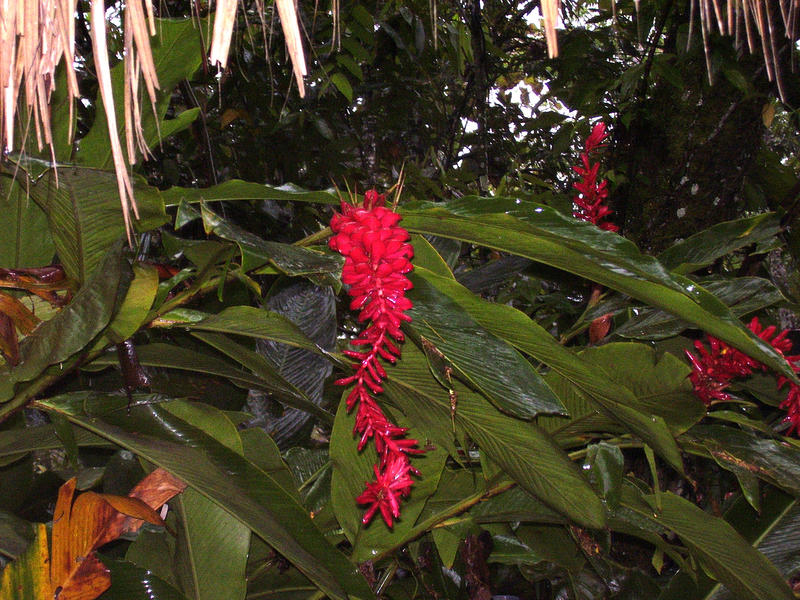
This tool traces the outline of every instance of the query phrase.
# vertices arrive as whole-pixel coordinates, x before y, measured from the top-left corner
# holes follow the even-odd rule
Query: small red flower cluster
[[[354,433],[361,437],[357,448],[361,451],[372,438],[381,461],[374,466],[375,480],[366,484],[366,489],[355,501],[360,504],[370,504],[362,520],[366,525],[378,510],[389,528],[400,514],[399,498],[408,496],[413,482],[410,474],[419,475],[419,471],[410,464],[408,454],[421,453],[416,447],[417,440],[405,438],[407,429],[391,423],[372,396],[382,392],[381,381],[388,376],[378,357],[394,364],[402,352],[397,344],[405,340],[400,323],[412,320],[404,313],[413,306],[404,293],[413,286],[405,275],[413,269],[409,259],[414,255],[408,232],[398,225],[401,216],[385,207],[385,196],[369,189],[365,194],[363,208],[342,201],[340,214],[333,215],[330,226],[335,235],[329,240],[329,246],[346,257],[341,280],[350,287],[351,310],[361,310],[357,320],[371,323],[352,344],[367,348],[362,351],[347,350],[343,354],[356,360],[354,375],[337,380],[336,385],[355,385],[347,398],[348,412],[358,405]]]
[[[574,217],[594,224],[602,229],[615,232],[619,230],[618,226],[610,222],[603,222],[613,211],[604,204],[608,198],[607,180],[601,179],[598,183],[598,175],[600,163],[591,164],[591,154],[600,147],[607,136],[604,122],[599,122],[594,127],[590,135],[585,142],[585,148],[581,155],[582,166],[574,166],[573,168],[582,178],[580,182],[574,184],[574,188],[580,193],[573,197],[573,202],[577,207],[573,214]]]
[[[693,385],[695,394],[708,406],[715,401],[730,401],[730,395],[725,391],[733,379],[747,377],[755,370],[767,371],[767,367],[756,361],[740,351],[711,336],[707,336],[709,343],[708,349],[700,340],[694,343],[698,356],[686,349],[685,353],[692,366],[692,373],[688,376]],[[800,355],[786,356],[793,345],[787,337],[788,329],[775,335],[777,330],[775,326],[763,328],[755,316],[748,325],[750,330],[780,353],[788,362],[795,372],[800,373]],[[785,384],[789,383],[789,390],[786,398],[779,406],[787,412],[786,420],[790,425],[787,435],[795,431],[800,432],[800,386],[783,376],[778,376],[777,388],[781,389]]]

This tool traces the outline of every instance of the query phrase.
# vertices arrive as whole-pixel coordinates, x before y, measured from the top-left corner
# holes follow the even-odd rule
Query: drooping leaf
[[[406,294],[415,306],[406,313],[413,319],[408,326],[416,335],[425,338],[459,374],[480,390],[501,410],[523,418],[531,418],[541,413],[564,414],[563,406],[541,377],[515,349],[482,327],[455,302],[439,291],[422,276],[411,274],[409,278],[415,286]]]
[[[629,241],[615,234],[562,215],[549,207],[513,198],[484,198],[466,197],[440,205],[420,203],[401,210],[404,226],[410,231],[444,236],[474,243],[525,257],[581,276],[663,309],[712,334],[793,380],[794,374],[784,359],[770,346],[755,336],[736,319],[725,305],[701,286],[677,274],[671,274],[655,259],[643,254]]]
[[[240,200],[272,200],[309,202],[339,205],[338,195],[331,191],[309,191],[290,184],[279,186],[273,186],[233,179],[222,183],[208,188],[194,188],[172,187],[161,193],[161,197],[165,205],[169,207],[177,206],[184,202],[189,203]]]
[[[593,527],[603,526],[604,512],[599,499],[576,467],[544,431],[533,425],[503,414],[487,401],[458,382],[453,382],[457,397],[456,411],[451,415],[451,403],[447,393],[431,376],[424,354],[408,342],[403,348],[403,357],[392,370],[385,384],[386,393],[396,400],[411,422],[417,424],[432,437],[433,442],[448,447],[448,439],[452,437],[451,418],[455,421],[456,429],[465,433],[511,478],[544,503],[577,522]],[[447,435],[449,430],[449,436],[440,442],[437,435]],[[426,424],[433,421],[439,425],[432,428]]]
[[[699,282],[727,305],[736,316],[740,317],[785,300],[779,290],[768,280],[755,277],[738,277],[730,280],[703,279]],[[691,326],[688,323],[662,310],[645,308],[636,310],[637,314],[613,331],[615,335],[632,338],[648,340],[658,340],[675,336]]]
[[[42,324],[20,343],[20,363],[0,378],[0,402],[12,399],[14,383],[28,381],[34,378],[50,365],[64,361],[86,347],[108,324],[122,299],[130,280],[130,271],[122,261],[122,246],[119,242],[112,251],[108,251],[101,266],[87,283],[79,289],[71,302],[50,319]]]
[[[643,497],[644,503],[629,506],[649,519],[675,532],[708,572],[733,592],[738,598],[760,600],[766,598],[791,600],[794,596],[786,582],[774,566],[729,524],[721,518],[710,515],[690,502],[670,492]]]
[[[108,439],[177,475],[189,485],[242,521],[300,569],[331,597],[344,600],[349,596],[367,599],[372,594],[361,577],[353,574],[351,564],[341,553],[334,549],[316,528],[304,508],[268,475],[243,457],[159,405],[145,403],[156,398],[135,396],[136,404],[127,415],[125,398],[76,393],[37,402],[39,408],[63,414],[72,421]]]
[[[676,273],[687,274],[711,264],[719,258],[742,248],[774,237],[780,230],[780,224],[777,215],[773,213],[765,213],[754,216],[720,223],[704,231],[695,234],[671,246],[660,254],[658,259],[666,268]]]
[[[712,458],[721,466],[735,473],[747,472],[794,495],[800,495],[800,445],[790,442],[783,442],[778,439],[762,436],[748,430],[724,425],[697,425],[678,439],[687,451]]]
[[[30,188],[30,195],[46,213],[58,256],[69,278],[83,284],[99,266],[114,243],[125,235],[125,228],[120,206],[118,190],[114,172],[75,166],[68,168],[62,166],[58,171],[50,170]],[[135,224],[140,231],[157,227],[167,221],[163,205],[154,190],[145,184],[143,178],[131,177],[141,219]]]
[[[556,373],[570,382],[577,390],[588,395],[590,400],[610,418],[620,423],[641,437],[674,467],[680,471],[683,465],[675,440],[661,417],[642,412],[640,404],[633,393],[624,385],[611,383],[614,379],[603,367],[586,361],[560,344],[540,326],[523,313],[509,306],[484,301],[453,281],[430,274],[423,269],[417,269],[417,276],[422,277],[466,310],[482,327],[547,365]]]

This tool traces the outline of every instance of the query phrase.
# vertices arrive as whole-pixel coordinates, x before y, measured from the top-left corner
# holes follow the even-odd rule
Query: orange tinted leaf
[[[0,312],[8,315],[18,329],[25,335],[30,334],[40,322],[39,318],[18,299],[6,293],[0,292]]]
[[[70,537],[70,515],[74,493],[76,488],[76,478],[71,478],[60,487],[53,519],[51,560],[50,575],[54,588],[67,579],[71,568],[72,562],[69,543]]]
[[[108,495],[102,495],[101,498],[117,511],[107,523],[104,536],[98,540],[96,548],[119,537],[125,533],[138,530],[144,521],[161,526],[165,525],[159,513],[138,498],[125,497]]]
[[[95,553],[91,553],[81,559],[78,566],[66,581],[62,583],[61,589],[55,597],[59,600],[94,600],[110,587],[111,579],[109,570],[100,562]]]

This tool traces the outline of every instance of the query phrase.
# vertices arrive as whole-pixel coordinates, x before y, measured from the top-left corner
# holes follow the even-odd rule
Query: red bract
[[[573,202],[577,207],[573,214],[574,217],[594,224],[602,229],[616,232],[620,228],[612,223],[602,221],[614,212],[605,205],[608,197],[607,181],[603,179],[598,182],[599,163],[592,164],[591,159],[592,152],[599,148],[606,137],[605,126],[604,122],[599,122],[594,127],[590,135],[585,142],[585,149],[580,155],[582,165],[572,167],[581,177],[581,181],[573,185],[579,194],[573,197]]]
[[[346,400],[347,411],[357,407],[354,433],[360,437],[358,449],[362,450],[372,438],[381,461],[374,467],[375,479],[355,501],[360,504],[371,504],[362,521],[367,524],[378,510],[389,528],[400,513],[398,497],[407,496],[413,483],[409,473],[420,474],[410,463],[407,454],[423,452],[415,448],[417,440],[405,438],[407,430],[390,422],[372,396],[383,391],[381,384],[388,374],[378,358],[394,364],[401,353],[399,345],[404,339],[400,324],[411,319],[404,312],[413,306],[404,293],[413,286],[405,275],[413,269],[409,259],[414,255],[408,232],[397,224],[401,218],[398,214],[384,207],[385,197],[372,189],[365,193],[363,208],[342,201],[341,214],[334,214],[330,227],[335,234],[330,240],[329,246],[346,257],[341,279],[349,288],[351,310],[360,310],[358,321],[370,323],[358,339],[352,341],[352,345],[365,350],[348,350],[343,353],[354,360],[355,374],[335,381],[340,385],[354,385]]]
[[[732,380],[749,376],[756,370],[767,370],[766,366],[754,360],[742,352],[711,336],[707,336],[709,341],[709,349],[699,340],[694,343],[698,356],[687,350],[685,352],[692,366],[692,373],[688,376],[693,385],[695,394],[707,405],[715,401],[728,401],[731,397],[725,390]],[[747,327],[761,339],[768,343],[784,357],[795,372],[800,372],[800,355],[786,356],[792,346],[791,340],[787,339],[788,329],[775,335],[777,329],[774,325],[763,328],[755,316]],[[777,383],[778,390],[788,383],[789,387],[786,399],[780,404],[780,408],[788,411],[785,420],[791,423],[786,435],[800,431],[800,386],[783,376],[778,376]]]

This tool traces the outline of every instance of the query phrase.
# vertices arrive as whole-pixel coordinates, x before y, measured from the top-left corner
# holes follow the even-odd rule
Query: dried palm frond
[[[556,27],[558,20],[560,0],[540,0],[541,4],[541,9],[545,31],[545,35],[549,57],[552,58],[558,56],[558,48],[556,31]]]

